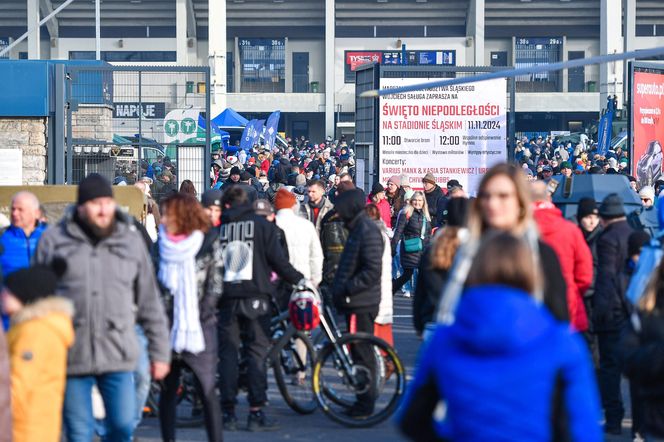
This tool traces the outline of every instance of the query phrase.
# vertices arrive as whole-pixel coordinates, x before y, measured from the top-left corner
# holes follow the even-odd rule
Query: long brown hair
[[[483,243],[473,261],[466,283],[468,287],[491,284],[497,284],[517,288],[533,294],[536,286],[537,273],[530,248],[525,241],[509,233],[501,232],[500,233],[490,234]]]
[[[168,217],[173,219],[177,228],[177,234],[181,234],[188,235],[197,230],[204,232],[208,232],[210,221],[203,208],[195,197],[189,194],[181,193],[173,193],[162,200],[161,205],[161,213],[165,213]]]
[[[474,199],[471,205],[468,224],[471,234],[475,237],[479,238],[490,228],[486,224],[482,213],[481,202],[481,197],[490,181],[497,176],[505,176],[511,180],[515,187],[520,209],[518,224],[512,230],[513,234],[520,235],[524,233],[532,221],[531,198],[527,180],[522,169],[510,164],[503,163],[496,165],[489,169],[480,182],[478,193],[478,198]]]
[[[459,237],[459,232],[462,227],[454,226],[448,226],[439,230],[434,237],[430,257],[431,269],[438,270],[449,270],[451,267],[461,241]]]

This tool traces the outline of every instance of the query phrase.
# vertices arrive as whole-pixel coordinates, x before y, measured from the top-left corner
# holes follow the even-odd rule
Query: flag
[[[256,130],[256,126],[257,120],[253,119],[247,123],[242,134],[240,145],[240,148],[246,151],[250,150],[253,146],[254,133]]]
[[[274,111],[269,117],[265,126],[265,132],[264,137],[265,141],[265,145],[267,149],[272,150],[274,147],[277,134],[279,120],[280,118],[280,111]]]
[[[265,120],[257,120],[255,124],[255,126],[251,141],[251,145],[252,147],[260,142],[260,136],[262,135],[265,124]]]
[[[609,97],[606,111],[601,118],[598,131],[598,146],[597,151],[599,155],[606,156],[610,148],[610,143],[612,136],[612,126],[614,111],[614,101],[612,97]]]

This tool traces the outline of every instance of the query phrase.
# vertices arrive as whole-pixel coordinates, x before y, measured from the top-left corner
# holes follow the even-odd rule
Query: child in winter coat
[[[54,296],[58,275],[48,266],[35,266],[20,270],[9,275],[2,293],[2,303],[4,311],[11,317],[11,325],[7,336],[10,358],[11,380],[11,401],[13,420],[13,442],[60,442],[62,411],[65,387],[68,348],[73,344],[74,332],[72,323],[73,305],[68,299]]]

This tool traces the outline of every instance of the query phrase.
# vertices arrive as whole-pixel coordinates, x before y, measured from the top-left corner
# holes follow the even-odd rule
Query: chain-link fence
[[[191,180],[199,191],[205,190],[207,165],[209,161],[211,140],[207,124],[209,113],[209,72],[207,68],[110,66],[76,66],[68,68],[66,91],[68,107],[66,122],[67,161],[66,168],[67,183],[76,184],[89,173],[98,172],[117,184],[125,183],[130,185],[141,179],[150,182],[153,195],[156,199],[178,189],[184,180]]]

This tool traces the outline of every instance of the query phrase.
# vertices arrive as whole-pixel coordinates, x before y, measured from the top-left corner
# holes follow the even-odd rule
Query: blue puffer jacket
[[[431,339],[423,348],[415,378],[411,385],[400,415],[401,430],[414,440],[509,441],[544,441],[568,439],[575,441],[601,441],[599,398],[588,351],[581,337],[572,333],[569,324],[556,321],[545,307],[538,305],[526,292],[502,286],[485,286],[468,289],[460,299],[456,322],[450,326],[439,325]],[[431,417],[440,399],[446,401],[447,411],[443,421],[437,422]]]
[[[0,262],[2,266],[2,271],[4,276],[22,268],[29,267],[39,240],[42,234],[46,228],[46,224],[40,224],[32,233],[28,238],[22,229],[14,226],[9,226],[5,231],[0,238],[0,242],[5,250],[0,257]]]
[[[28,238],[22,229],[14,226],[10,226],[4,231],[0,237],[0,243],[3,249],[0,255],[0,267],[3,278],[19,269],[29,267],[39,240],[43,232],[46,228],[46,224],[40,224],[32,233]],[[6,331],[9,326],[9,318],[2,312],[2,326]]]

